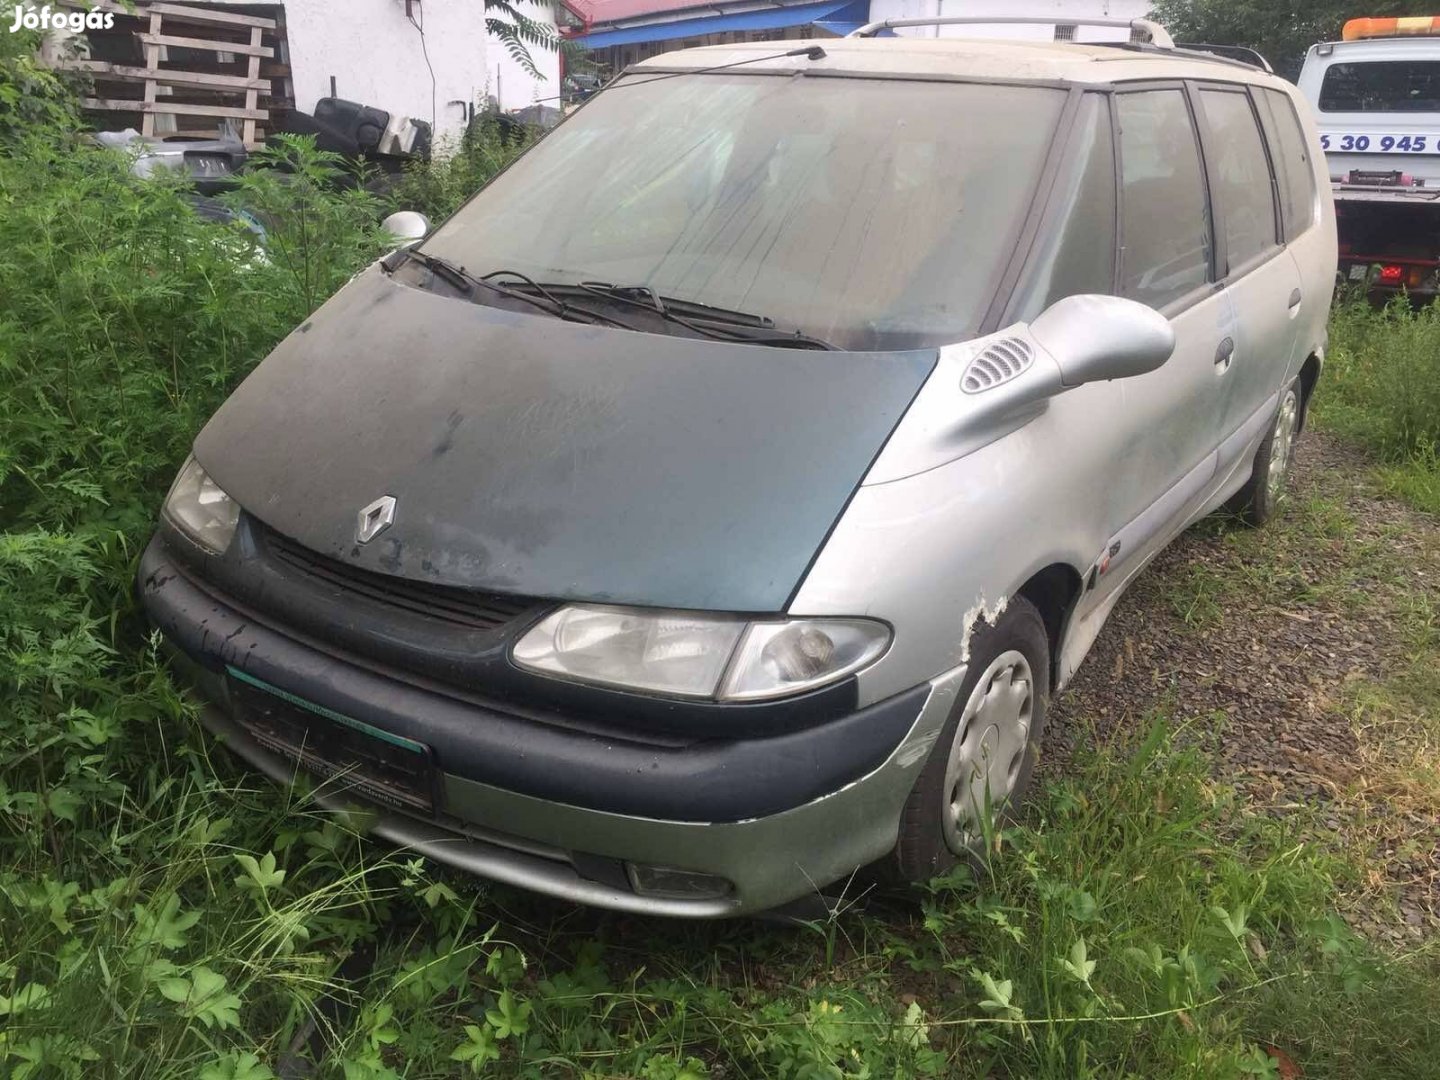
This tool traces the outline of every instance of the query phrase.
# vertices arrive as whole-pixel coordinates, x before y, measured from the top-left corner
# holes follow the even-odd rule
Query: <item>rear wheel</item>
[[[1049,696],[1049,643],[1043,619],[1033,605],[1023,598],[1014,598],[994,625],[982,625],[972,634],[970,666],[951,713],[906,804],[892,861],[896,876],[911,882],[924,882],[979,851],[994,822],[1016,806],[1028,788],[1044,726]]]
[[[1297,380],[1282,393],[1279,407],[1271,426],[1256,453],[1251,478],[1235,497],[1231,505],[1249,525],[1259,527],[1275,517],[1283,503],[1301,414],[1301,383]]]

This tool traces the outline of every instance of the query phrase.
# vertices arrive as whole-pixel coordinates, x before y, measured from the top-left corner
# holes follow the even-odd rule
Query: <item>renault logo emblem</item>
[[[388,494],[379,498],[359,511],[357,520],[356,539],[358,543],[367,543],[393,523],[396,506],[396,499]]]

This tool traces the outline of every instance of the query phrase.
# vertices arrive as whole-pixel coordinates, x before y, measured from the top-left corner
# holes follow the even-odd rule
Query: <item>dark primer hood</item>
[[[500,310],[398,284],[372,266],[287,337],[222,406],[197,438],[195,455],[218,484],[259,520],[315,551],[370,570],[441,584],[541,597],[681,608],[765,612],[782,611],[835,521],[935,363],[936,352],[854,353],[771,348],[634,332]],[[393,523],[365,545],[356,542],[357,513],[384,494],[397,499]]]

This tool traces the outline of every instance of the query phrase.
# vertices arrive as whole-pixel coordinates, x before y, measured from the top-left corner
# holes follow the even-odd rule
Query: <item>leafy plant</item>
[[[61,73],[39,62],[37,55],[44,39],[42,31],[21,29],[12,32],[8,31],[0,36],[0,149],[26,135],[41,133],[63,138],[79,124],[76,94],[82,82],[78,77]]]
[[[1416,310],[1403,296],[1379,311],[1362,302],[1352,302],[1337,309],[1331,328],[1331,344],[1316,406],[1322,422],[1372,447],[1390,461],[1403,462],[1416,459],[1433,464],[1440,451],[1440,308],[1433,304]]]
[[[436,223],[446,219],[520,153],[532,143],[535,137],[533,132],[502,126],[497,115],[486,112],[478,115],[457,145],[442,147],[432,161],[412,163],[389,195],[390,208],[420,211]]]
[[[548,11],[560,11],[559,5],[552,0],[484,0],[486,29],[490,36],[495,40],[533,77],[542,77],[529,50],[533,47],[552,52],[559,51],[569,53],[583,51],[559,35],[553,24],[530,16],[522,10],[527,4]]]
[[[345,163],[339,155],[317,150],[309,137],[282,134],[253,155],[235,190],[225,198],[236,207],[255,215],[267,226],[263,262],[281,271],[281,275],[266,273],[264,278],[277,288],[267,299],[282,306],[279,313],[290,323],[301,321],[361,267],[391,243],[380,228],[382,202],[363,187],[345,185]]]

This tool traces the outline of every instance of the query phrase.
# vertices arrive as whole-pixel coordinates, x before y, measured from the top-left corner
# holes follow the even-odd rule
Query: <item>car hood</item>
[[[372,267],[284,340],[216,413],[195,442],[196,457],[218,484],[261,522],[317,552],[374,571],[446,585],[541,597],[682,608],[781,612],[870,465],[934,366],[936,352],[848,353],[763,347],[634,332],[500,310],[403,286]],[[357,542],[357,513],[384,494],[395,498],[393,523],[367,543]]]

